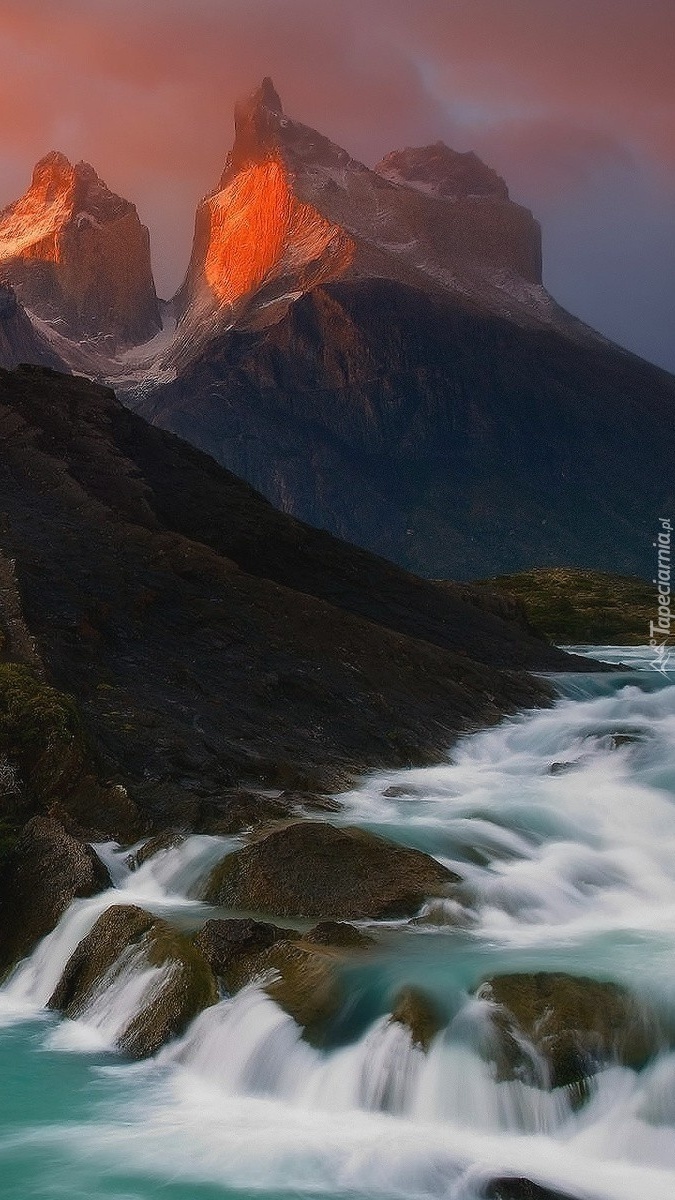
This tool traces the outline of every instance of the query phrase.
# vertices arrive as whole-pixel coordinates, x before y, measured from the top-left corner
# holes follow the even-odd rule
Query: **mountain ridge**
[[[372,171],[322,135],[288,116],[268,78],[236,110],[234,144],[215,190],[199,205],[190,267],[175,299],[163,308],[164,326],[148,343],[114,352],[99,340],[70,341],[55,325],[30,315],[37,335],[72,370],[113,386],[127,405],[191,441],[262,491],[278,508],[430,577],[475,578],[549,564],[642,574],[651,570],[648,528],[660,506],[672,504],[674,379],[612,344],[559,307],[541,284],[541,236],[532,214],[510,201],[506,182],[473,155],[459,154],[440,143],[392,152]]]

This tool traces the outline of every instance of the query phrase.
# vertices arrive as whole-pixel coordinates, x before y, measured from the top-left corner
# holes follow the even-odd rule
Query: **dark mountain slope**
[[[566,329],[508,319],[457,296],[435,297],[390,280],[338,280],[299,299],[279,323],[261,332],[236,331],[215,340],[176,380],[133,402],[145,417],[182,435],[251,482],[280,508],[427,575],[467,578],[538,564],[575,565],[646,574],[652,568],[651,529],[657,517],[675,504],[675,378],[572,324]]]
[[[132,784],[136,794],[164,824],[172,813],[197,823],[200,799],[239,781],[325,785],[366,767],[419,761],[442,751],[454,732],[545,696],[540,686],[524,675],[503,674],[460,653],[384,626],[423,627],[436,642],[460,648],[460,624],[498,643],[501,628],[505,658],[535,666],[565,663],[545,645],[448,594],[286,518],[202,455],[122,409],[111,392],[77,378],[29,368],[0,375],[0,478],[1,548],[13,563],[26,625],[55,685],[75,696],[108,771]],[[339,603],[369,612],[370,621],[308,593],[333,590]]]

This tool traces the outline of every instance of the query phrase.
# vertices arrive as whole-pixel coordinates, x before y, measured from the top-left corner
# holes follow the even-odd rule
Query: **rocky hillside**
[[[675,505],[673,487],[675,379],[600,339],[568,336],[551,327],[527,327],[456,298],[438,299],[396,282],[374,279],[332,282],[297,301],[283,320],[265,331],[237,331],[217,339],[172,381],[137,396],[133,403],[146,418],[178,432],[250,482],[282,509],[432,577],[477,578],[548,563],[646,575],[652,565],[651,538],[644,532]]]
[[[206,810],[236,785],[328,788],[370,766],[419,762],[443,752],[455,732],[544,697],[545,689],[520,672],[577,664],[490,608],[479,610],[456,592],[409,576],[396,567],[287,518],[207,457],[123,409],[112,393],[78,378],[28,368],[0,375],[0,434],[4,442],[0,478],[1,543],[8,571],[3,603],[7,661],[34,671],[77,702],[83,728],[105,778],[126,784],[149,825],[178,821],[198,828]],[[89,822],[102,834],[116,833],[113,809],[100,828],[90,813]],[[80,825],[88,821],[77,806]]]

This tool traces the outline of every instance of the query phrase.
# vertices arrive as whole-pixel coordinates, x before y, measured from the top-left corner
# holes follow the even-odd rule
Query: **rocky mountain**
[[[73,339],[94,338],[107,350],[148,340],[162,327],[151,270],[148,231],[141,223],[134,205],[111,192],[88,163],[72,165],[63,154],[51,152],[36,165],[28,191],[0,213],[0,275],[13,285],[23,305],[39,319],[55,323],[59,333]]]
[[[199,204],[191,259],[184,283],[164,313],[164,330],[146,344],[115,349],[113,338],[78,340],[64,336],[68,321],[33,321],[37,333],[73,371],[110,384],[126,403],[152,422],[178,433],[258,489],[278,508],[429,577],[477,578],[550,564],[652,576],[651,527],[673,507],[674,378],[607,342],[559,307],[541,284],[541,231],[532,214],[511,200],[504,180],[472,154],[460,154],[441,144],[392,152],[372,171],[322,135],[288,116],[269,79],[235,110],[235,141],[216,189]],[[42,260],[21,259],[17,290],[25,299],[26,282],[60,266],[48,260],[53,229],[78,230],[79,217],[65,220],[47,176],[89,178],[89,171],[50,156],[38,168],[31,192],[41,203],[6,210],[0,229],[23,229],[28,247],[41,247]],[[109,231],[138,222],[134,212],[115,222],[117,197],[96,208],[98,183],[84,209]],[[151,320],[126,339],[140,341],[158,327],[156,305]],[[139,274],[148,277],[147,245],[135,254]],[[96,284],[102,297],[109,284],[99,271]],[[82,222],[82,236],[94,238],[94,224]]]
[[[541,285],[541,230],[531,214],[510,200],[505,182],[473,155],[460,155],[441,144],[392,153],[373,172],[316,132],[287,117],[269,80],[237,110],[235,143],[218,188],[199,208],[191,266],[178,298],[179,320],[175,339],[161,363],[161,383],[149,368],[144,383],[118,381],[129,402],[148,419],[181,434],[251,483],[280,508],[426,575],[468,578],[550,563],[645,574],[651,569],[651,542],[645,534],[663,506],[673,506],[674,379],[609,343],[559,308]]]
[[[336,279],[387,278],[436,294],[451,288],[482,294],[494,305],[512,276],[541,285],[541,233],[531,213],[510,201],[505,183],[473,155],[459,155],[442,145],[392,155],[373,171],[318,132],[288,117],[270,79],[235,109],[235,141],[217,188],[198,207],[192,256],[186,279],[175,301],[180,326],[202,342],[217,329],[263,328],[278,323],[299,298]]]

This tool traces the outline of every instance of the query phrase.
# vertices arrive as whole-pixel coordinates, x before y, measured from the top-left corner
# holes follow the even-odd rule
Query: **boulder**
[[[206,960],[214,973],[221,978],[231,987],[231,976],[230,971],[234,963],[243,957],[254,956],[280,940],[293,937],[293,932],[268,923],[247,919],[208,920],[194,939],[194,944]]]
[[[272,832],[228,856],[215,867],[206,884],[204,900],[227,907],[275,913],[281,916],[330,916],[336,918],[396,918],[414,915],[427,897],[446,893],[459,878],[425,853],[396,845],[363,830],[352,828],[337,828],[320,822],[295,822]]]
[[[8,857],[0,886],[0,971],[5,971],[30,951],[35,943],[53,929],[61,916],[74,899],[91,896],[112,886],[108,871],[90,846],[73,838],[55,818],[46,816],[35,816],[27,823]]]
[[[152,837],[148,838],[136,852],[128,855],[126,860],[128,867],[132,870],[137,870],[160,852],[177,847],[184,839],[185,835],[180,830],[168,829]]]
[[[524,1177],[516,1177],[504,1176],[491,1180],[482,1194],[483,1200],[575,1200],[575,1198],[566,1193],[536,1183]]]
[[[391,1022],[401,1024],[409,1030],[413,1043],[426,1052],[437,1034],[443,1027],[445,1023],[442,1016],[433,1000],[422,990],[412,986],[406,986],[398,993],[392,1009]]]
[[[374,944],[374,939],[360,931],[348,923],[331,920],[326,920],[319,923],[308,932],[303,935],[303,940],[312,944],[331,946],[346,949],[364,949]]]
[[[90,932],[79,944],[67,964],[49,1003],[50,1008],[59,1010],[71,1018],[82,1016],[105,978],[108,985],[133,962],[139,967],[167,968],[159,987],[155,988],[118,1037],[118,1047],[133,1058],[143,1058],[156,1052],[165,1042],[181,1034],[197,1014],[219,999],[216,981],[207,961],[191,941],[162,920],[136,906],[112,906],[102,914]]]
[[[477,995],[498,1005],[494,1020],[501,1034],[503,1055],[497,1065],[501,1077],[516,1077],[522,1074],[521,1049],[523,1036],[547,1063],[551,1087],[578,1085],[605,1065],[614,1062],[639,1070],[663,1047],[666,1035],[658,1018],[624,988],[616,984],[556,973],[506,975],[490,979],[480,986]]]
[[[334,797],[313,792],[286,790],[280,795],[279,800],[290,806],[294,811],[305,810],[312,812],[335,813],[342,811],[343,805]]]
[[[194,944],[229,991],[233,993],[257,979],[270,996],[302,1026],[307,1040],[320,1044],[327,1023],[339,1010],[343,997],[339,968],[351,952],[367,948],[373,941],[348,924],[330,921],[322,922],[306,934],[267,923],[248,919],[209,920],[194,939]]]

